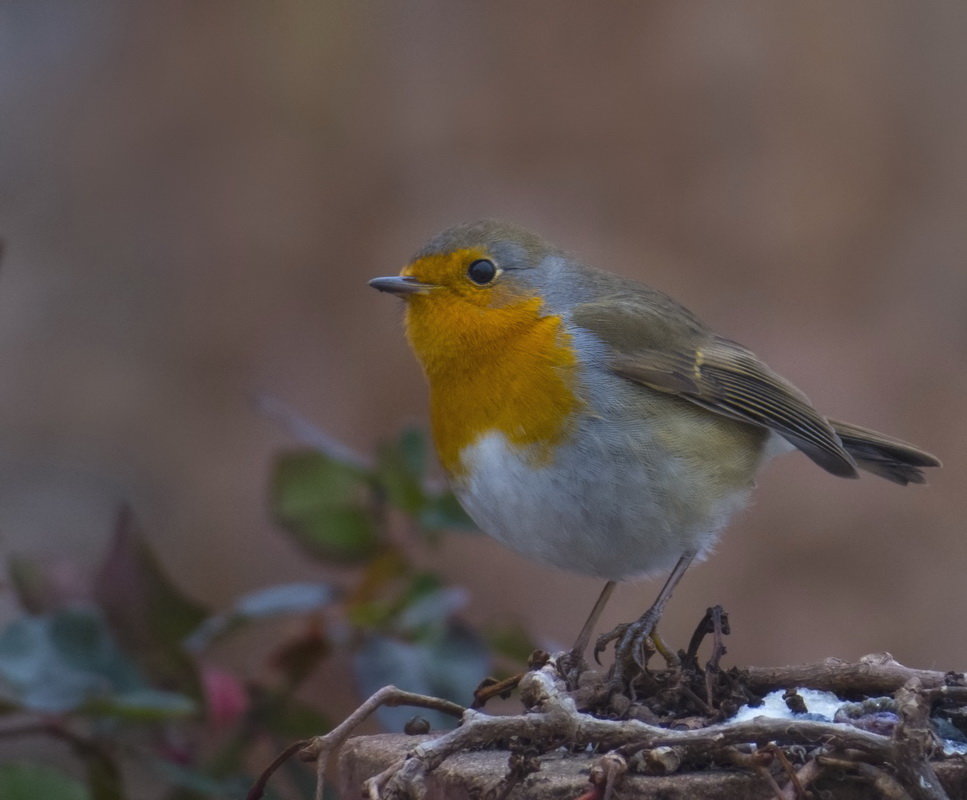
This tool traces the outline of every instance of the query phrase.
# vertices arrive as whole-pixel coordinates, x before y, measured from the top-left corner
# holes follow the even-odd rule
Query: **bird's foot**
[[[626,692],[629,684],[644,668],[649,656],[658,650],[665,650],[663,643],[657,647],[655,643],[661,641],[657,636],[652,640],[661,611],[652,607],[634,622],[622,624],[598,639],[595,646],[595,658],[598,659],[600,654],[612,641],[616,641],[615,650],[615,660],[611,675],[610,682],[614,690]]]
[[[596,641],[593,653],[596,662],[600,665],[601,661],[600,656],[607,648],[610,643],[616,640],[621,640],[628,629],[634,623],[621,623],[609,632],[601,635]]]

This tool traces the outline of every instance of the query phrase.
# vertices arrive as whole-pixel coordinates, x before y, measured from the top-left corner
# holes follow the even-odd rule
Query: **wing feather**
[[[616,352],[609,365],[616,374],[645,387],[681,397],[711,412],[765,427],[778,433],[829,472],[843,477],[856,477],[856,462],[844,447],[840,437],[826,418],[814,409],[806,396],[741,345],[713,334],[702,326],[689,314],[685,326],[658,314],[644,297],[637,305],[633,297],[623,295],[619,304],[604,300],[577,307],[572,315],[574,321],[602,338]]]

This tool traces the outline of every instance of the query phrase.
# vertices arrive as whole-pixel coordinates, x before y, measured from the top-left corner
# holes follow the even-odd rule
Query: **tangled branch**
[[[328,758],[379,705],[409,705],[436,709],[462,718],[458,728],[416,745],[408,753],[365,782],[365,795],[372,800],[421,796],[429,775],[454,754],[526,742],[532,756],[512,762],[510,770],[490,795],[499,798],[539,766],[535,756],[564,747],[572,751],[588,749],[607,753],[592,772],[591,787],[584,797],[600,800],[609,796],[626,769],[615,765],[635,762],[636,769],[657,773],[677,771],[683,763],[715,763],[743,767],[763,776],[778,798],[803,798],[807,787],[828,772],[848,770],[879,788],[880,796],[924,800],[948,798],[930,760],[938,747],[929,719],[931,702],[941,697],[964,697],[964,675],[911,670],[884,656],[869,656],[855,664],[825,662],[780,670],[747,670],[756,686],[782,685],[784,674],[832,689],[834,683],[822,672],[827,663],[850,690],[899,685],[895,697],[898,722],[889,736],[852,726],[804,719],[791,720],[760,717],[740,723],[722,723],[678,731],[635,718],[603,719],[580,710],[553,660],[521,677],[519,688],[525,714],[494,716],[445,701],[386,687],[375,694],[334,731],[311,740],[300,752],[301,759],[317,761],[318,797],[322,797],[323,775]],[[807,754],[798,768],[786,757],[783,749],[794,745]],[[782,788],[767,767],[775,763],[786,777]]]

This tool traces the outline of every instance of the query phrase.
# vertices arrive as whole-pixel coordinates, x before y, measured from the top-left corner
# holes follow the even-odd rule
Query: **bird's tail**
[[[855,460],[858,467],[869,472],[901,485],[913,483],[921,484],[926,482],[921,468],[942,466],[939,459],[914,445],[856,425],[832,420],[828,421],[840,438],[844,447]]]

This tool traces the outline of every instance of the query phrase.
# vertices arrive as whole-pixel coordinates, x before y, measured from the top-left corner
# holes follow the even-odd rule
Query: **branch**
[[[330,435],[301,415],[279,398],[266,393],[257,393],[251,398],[255,409],[265,417],[277,423],[288,433],[301,443],[337,460],[364,469],[369,469],[372,465],[369,460]]]
[[[864,655],[858,662],[850,663],[833,657],[817,663],[780,667],[749,667],[742,671],[749,689],[761,695],[777,689],[793,686],[834,692],[839,694],[876,695],[891,694],[899,690],[911,679],[916,679],[924,689],[936,689],[951,685],[967,686],[967,679],[964,673],[946,672],[912,669],[896,662],[889,653]]]
[[[530,713],[516,716],[494,717],[470,710],[465,713],[460,727],[416,746],[408,757],[381,773],[378,781],[367,782],[370,800],[396,796],[418,796],[428,774],[450,756],[460,752],[488,747],[512,737],[524,738],[547,751],[563,744],[579,748],[591,744],[626,756],[648,749],[671,746],[686,748],[690,758],[717,752],[731,745],[750,744],[765,745],[769,743],[818,745],[835,744],[835,748],[860,751],[873,762],[890,763],[894,756],[894,744],[890,738],[844,725],[811,721],[793,721],[760,717],[739,724],[722,724],[695,730],[670,730],[633,719],[617,720],[600,719],[580,712],[558,678],[556,666],[553,662],[540,670],[527,674],[521,682],[521,696]],[[910,794],[916,800],[934,800],[944,795]]]
[[[313,738],[308,744],[299,751],[300,760],[317,762],[317,783],[316,800],[322,800],[325,768],[332,752],[339,748],[358,726],[378,708],[385,705],[392,707],[405,705],[435,710],[459,718],[468,713],[462,706],[447,700],[404,691],[394,686],[386,686],[376,692],[340,724],[326,735]]]
[[[462,719],[460,726],[414,746],[364,783],[366,797],[374,800],[424,794],[430,774],[452,755],[490,748],[511,749],[510,770],[496,786],[505,794],[538,766],[538,757],[559,748],[592,748],[625,763],[634,758],[649,771],[676,773],[682,764],[711,763],[738,765],[772,781],[776,798],[805,798],[808,786],[832,770],[845,769],[874,786],[882,797],[909,800],[945,800],[947,796],[930,761],[939,744],[929,721],[932,702],[967,699],[964,674],[908,669],[887,655],[867,656],[854,665],[833,659],[821,663],[783,668],[730,671],[729,680],[742,684],[747,675],[754,691],[799,685],[832,690],[839,694],[882,694],[894,688],[898,722],[887,736],[847,724],[759,717],[743,722],[718,724],[672,729],[653,724],[659,717],[638,714],[618,719],[602,718],[580,711],[574,695],[568,691],[555,658],[520,677],[519,690],[525,713],[512,716],[493,716],[446,701],[385,686],[331,732],[311,740],[299,752],[301,759],[317,761],[317,798],[322,798],[324,770],[330,757],[377,707],[407,705],[435,709]],[[621,774],[608,772],[608,777],[585,794],[598,800],[611,793]],[[780,788],[766,768],[776,758],[786,776],[786,785]],[[808,747],[794,765],[779,748],[792,745]],[[516,752],[513,743],[526,743],[527,752]]]

